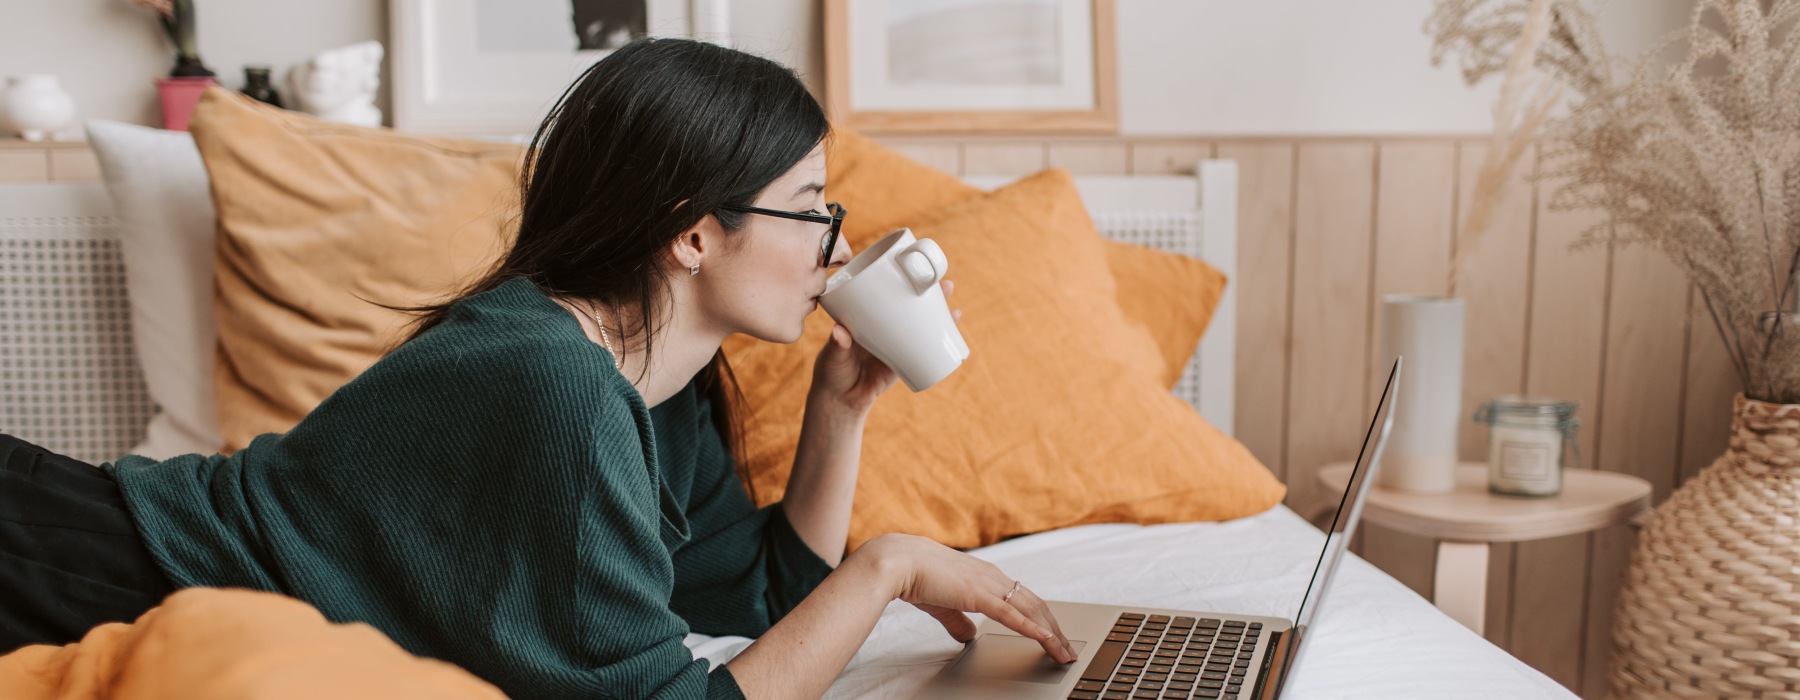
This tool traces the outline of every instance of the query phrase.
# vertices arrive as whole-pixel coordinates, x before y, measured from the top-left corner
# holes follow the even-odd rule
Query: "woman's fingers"
[[[976,635],[978,627],[964,612],[953,609],[937,606],[918,606],[941,623],[951,636],[959,642],[965,643],[971,641]]]
[[[1076,654],[1051,611],[1048,603],[1028,588],[1021,586],[1009,603],[1018,608],[1036,623],[1050,631],[1072,661]]]
[[[1060,663],[1069,663],[1075,660],[1076,656],[1064,638],[1050,627],[1039,623],[1011,602],[997,597],[985,599],[985,604],[981,612],[1010,629],[1039,642],[1046,652]],[[1016,595],[1013,600],[1018,601]]]
[[[1058,650],[1053,650],[1054,634],[1047,628],[1035,622],[1017,608],[996,596],[982,598],[977,611],[985,615],[1015,632],[1044,644],[1047,651],[1058,654]]]

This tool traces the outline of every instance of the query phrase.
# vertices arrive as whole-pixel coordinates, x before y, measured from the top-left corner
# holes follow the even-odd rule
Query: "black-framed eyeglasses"
[[[839,238],[842,222],[848,211],[838,203],[833,202],[826,205],[829,215],[806,212],[796,212],[755,207],[729,205],[720,208],[729,211],[764,215],[781,218],[829,225],[829,230],[821,241],[819,263],[821,267],[829,267],[831,258]]]

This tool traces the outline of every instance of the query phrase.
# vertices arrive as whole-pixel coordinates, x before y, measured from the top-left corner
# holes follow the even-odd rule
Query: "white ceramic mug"
[[[949,265],[940,247],[931,239],[916,239],[909,228],[893,231],[855,257],[846,267],[831,276],[820,303],[830,316],[850,331],[858,344],[893,369],[914,392],[922,391],[948,376],[969,356],[970,350],[955,323],[940,285]]]

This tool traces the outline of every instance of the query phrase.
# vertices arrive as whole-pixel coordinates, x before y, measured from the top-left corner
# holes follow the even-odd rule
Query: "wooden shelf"
[[[68,149],[88,149],[90,144],[86,141],[47,141],[37,142],[29,141],[16,137],[0,137],[0,150],[45,150]]]
[[[0,138],[0,182],[93,181],[102,179],[99,164],[87,141],[56,141],[34,142],[15,137]]]

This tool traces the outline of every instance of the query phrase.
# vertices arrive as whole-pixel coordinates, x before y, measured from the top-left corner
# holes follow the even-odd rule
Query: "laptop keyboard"
[[[1251,690],[1243,686],[1262,632],[1262,623],[1215,619],[1122,613],[1070,696],[1070,700],[1134,700],[1195,698],[1229,700],[1251,697]]]

